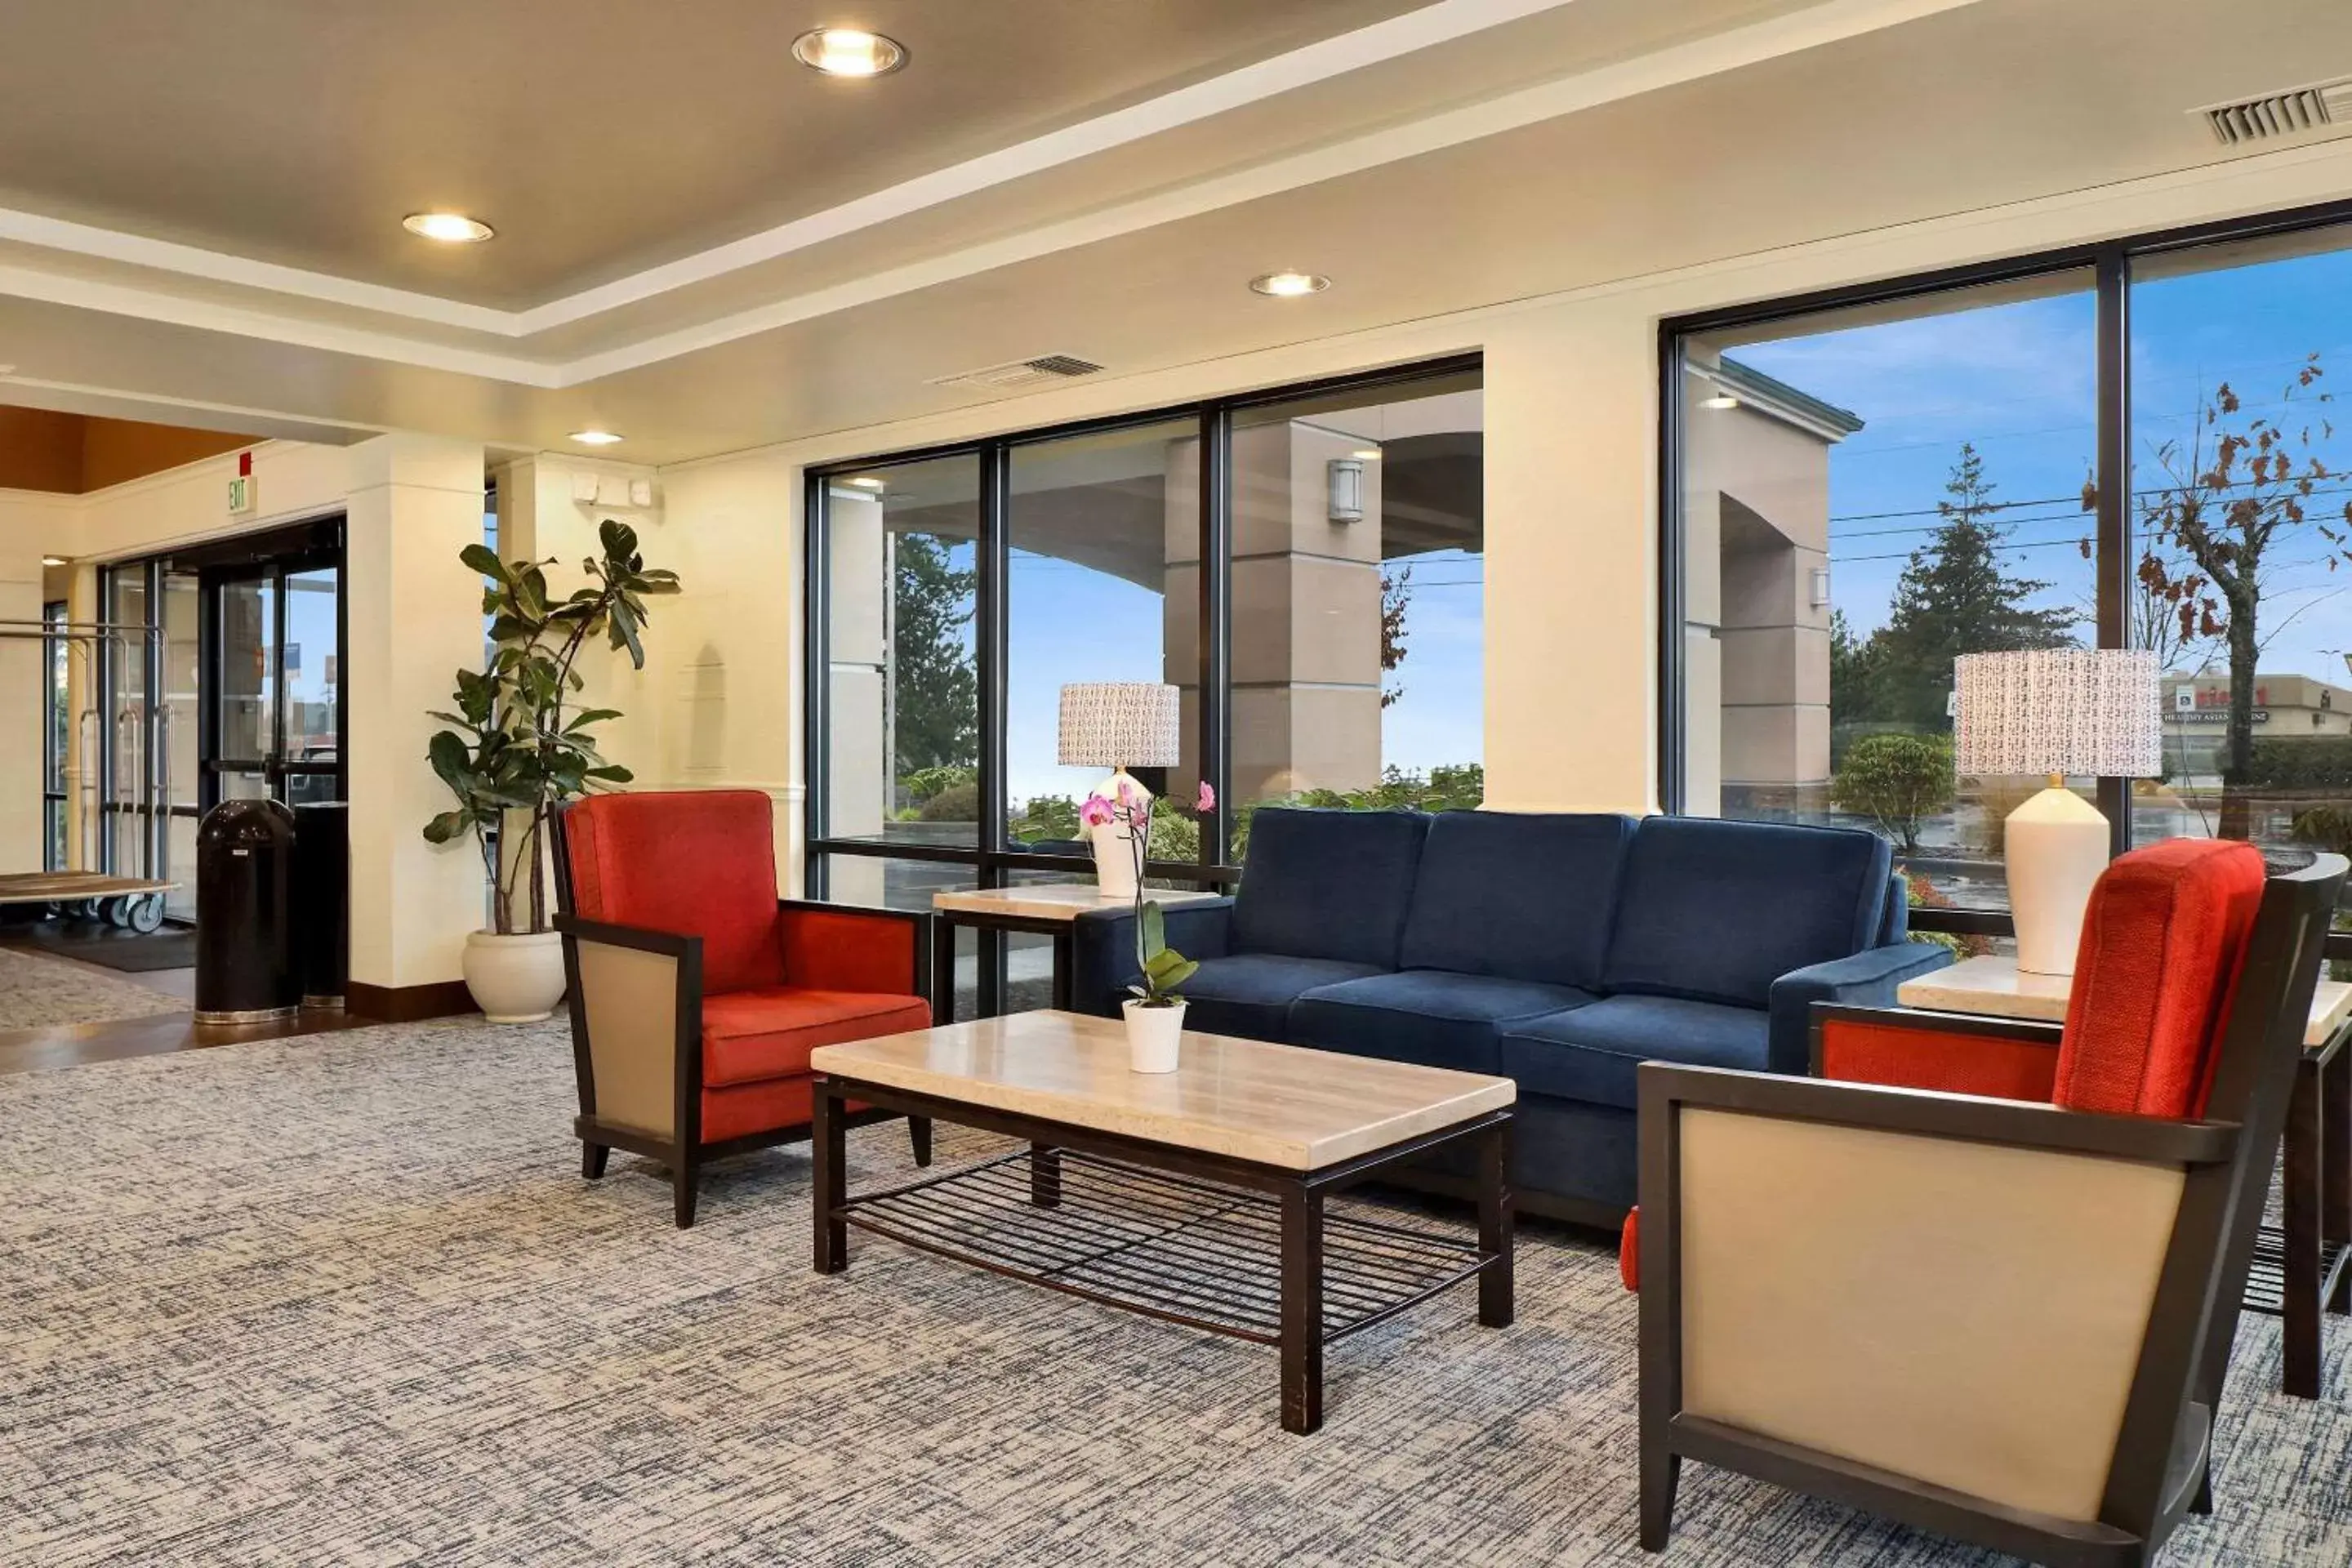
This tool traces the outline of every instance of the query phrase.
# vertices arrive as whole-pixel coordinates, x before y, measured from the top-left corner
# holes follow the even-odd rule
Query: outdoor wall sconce
[[[1333,523],[1353,523],[1363,519],[1363,481],[1365,464],[1361,460],[1350,458],[1331,459],[1328,465],[1328,516]]]

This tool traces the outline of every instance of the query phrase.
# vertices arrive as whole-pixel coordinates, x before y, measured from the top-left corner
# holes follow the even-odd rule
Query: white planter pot
[[[1181,1002],[1166,1006],[1153,1007],[1131,999],[1122,1004],[1130,1052],[1130,1069],[1142,1073],[1170,1073],[1178,1069],[1186,1005]]]
[[[504,935],[478,930],[468,934],[462,962],[463,975],[471,995],[490,1023],[531,1023],[547,1019],[564,994],[567,986],[559,932]]]

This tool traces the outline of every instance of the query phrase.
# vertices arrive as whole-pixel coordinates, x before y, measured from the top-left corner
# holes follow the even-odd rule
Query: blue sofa
[[[1510,1077],[1519,1085],[1514,1175],[1525,1208],[1586,1224],[1613,1225],[1635,1200],[1637,1068],[1646,1058],[1804,1075],[1810,1067],[1809,1013],[1814,1001],[1891,1004],[1897,983],[1951,962],[1945,948],[1907,942],[1906,891],[1883,840],[1864,831],[1676,816],[1334,811],[1265,807],[1255,813],[1238,893],[1166,910],[1168,942],[1202,966],[1185,986],[1191,1028]],[[1074,943],[1073,1005],[1112,1016],[1135,975],[1132,912],[1092,910],[1078,920]]]

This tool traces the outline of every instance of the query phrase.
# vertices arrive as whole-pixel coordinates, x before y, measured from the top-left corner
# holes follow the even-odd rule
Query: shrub
[[[976,782],[964,782],[948,785],[924,802],[920,807],[919,821],[933,823],[976,822],[979,816],[979,800]]]
[[[1831,784],[1831,801],[1842,809],[1869,817],[1905,854],[1916,854],[1920,824],[1952,805],[1956,791],[1951,742],[1948,736],[1897,733],[1882,733],[1858,738],[1849,748]]]

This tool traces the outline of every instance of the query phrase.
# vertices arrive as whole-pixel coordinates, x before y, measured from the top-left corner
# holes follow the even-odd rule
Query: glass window
[[[52,870],[64,868],[68,863],[67,760],[69,754],[71,721],[68,680],[75,645],[63,634],[68,618],[66,603],[52,601],[43,605],[43,626],[55,633],[44,642],[44,868]]]
[[[2337,227],[2172,253],[2135,263],[2131,296],[2133,588],[2128,619],[2135,642],[2163,656],[2165,715],[2164,776],[2135,786],[2134,839],[2219,836],[2352,850],[2352,492],[2342,477],[2352,446],[2338,432],[2330,390],[2352,367],[2345,300],[2352,298],[2352,230]]]
[[[825,832],[831,837],[968,847],[979,843],[979,693],[974,620],[977,608],[980,466],[974,455],[872,468],[830,481],[824,501],[828,748],[823,781]]]
[[[2095,644],[2096,616],[2092,521],[2085,487],[2096,457],[2095,291],[2084,270],[1685,339],[1681,374],[1685,810],[1708,816],[1863,826],[1886,836],[1912,879],[1916,903],[2003,909],[2002,822],[2044,780],[1953,776],[1951,749],[1954,658],[1968,652]],[[2090,796],[2096,780],[2071,781]]]
[[[1085,855],[1078,805],[1110,773],[1108,766],[1063,767],[1058,763],[1060,689],[1066,682],[1132,681],[1173,684],[1184,694],[1181,761],[1176,768],[1142,768],[1138,780],[1174,807],[1191,803],[1199,784],[1199,421],[1185,419],[1013,447],[1009,454],[1007,693],[1007,848]],[[1154,855],[1158,858],[1196,859],[1200,840],[1190,816],[1176,812],[1154,828]]]
[[[1247,809],[1257,804],[1288,799],[1323,805],[1476,806],[1483,797],[1483,395],[1476,374],[1332,394],[1247,408],[1236,414],[1233,441],[1231,777],[1238,859],[1245,844]]]

